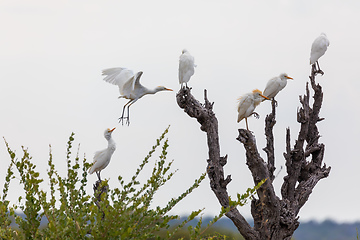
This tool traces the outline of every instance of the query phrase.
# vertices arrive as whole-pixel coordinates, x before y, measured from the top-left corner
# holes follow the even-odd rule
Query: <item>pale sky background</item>
[[[291,127],[292,143],[297,136],[299,125],[296,121],[296,111],[300,104],[298,99],[304,92],[310,71],[309,56],[312,42],[322,32],[326,32],[331,46],[319,62],[326,75],[317,77],[324,90],[324,99],[321,115],[325,120],[318,124],[322,141],[326,146],[324,163],[332,168],[329,178],[320,181],[299,215],[301,221],[332,219],[343,222],[360,220],[360,193],[358,185],[360,162],[357,152],[360,132],[358,99],[360,55],[359,41],[360,1],[312,1],[308,0],[300,1],[237,1],[193,0],[171,1],[160,0],[148,1],[87,1],[1,0],[0,5],[0,75],[1,79],[0,98],[1,106],[0,135],[5,137],[11,147],[20,154],[22,145],[28,148],[43,178],[47,178],[48,145],[51,143],[56,167],[63,174],[66,170],[65,156],[66,144],[71,132],[75,132],[75,144],[80,143],[80,157],[84,154],[91,162],[94,152],[108,146],[103,136],[104,129],[116,127],[113,137],[118,146],[108,167],[102,171],[102,177],[110,179],[110,188],[119,187],[116,176],[121,175],[128,180],[166,127],[170,124],[168,160],[175,159],[174,168],[179,172],[157,193],[153,204],[164,206],[167,201],[185,191],[205,170],[208,159],[206,137],[195,119],[190,119],[177,105],[175,96],[180,87],[178,83],[178,59],[184,47],[194,56],[197,67],[190,83],[193,95],[203,102],[203,90],[207,88],[209,100],[215,102],[214,111],[218,119],[222,155],[229,154],[228,163],[225,167],[225,174],[231,174],[233,180],[228,186],[229,193],[234,197],[253,185],[251,175],[246,165],[244,148],[236,139],[239,128],[245,128],[245,121],[237,123],[236,99],[242,94],[257,88],[263,90],[269,79],[283,72],[294,78],[278,96],[277,121],[275,128],[276,172],[284,165],[285,129]],[[102,80],[101,70],[109,67],[123,67],[144,72],[141,82],[149,88],[161,85],[174,89],[174,92],[161,92],[153,96],[146,96],[131,107],[131,126],[122,126],[117,123],[122,107],[128,100],[118,99],[118,88]],[[205,207],[205,216],[219,213],[220,206],[206,179],[201,186],[175,208],[171,213],[182,214]],[[249,126],[256,136],[259,151],[265,158],[264,118],[271,110],[270,102],[265,102],[256,109],[261,119],[249,118]],[[0,185],[2,189],[9,158],[3,140],[0,146]],[[10,187],[9,199],[15,204],[20,191],[19,182],[15,178]],[[285,168],[274,182],[278,194],[285,173]],[[245,217],[250,217],[250,206],[239,209]],[[89,177],[89,193],[92,194],[91,184],[97,180],[95,174]],[[150,173],[149,167],[140,178],[145,179]],[[42,188],[48,189],[47,182]]]

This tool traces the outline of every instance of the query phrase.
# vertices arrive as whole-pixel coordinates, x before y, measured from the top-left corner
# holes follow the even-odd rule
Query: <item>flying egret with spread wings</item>
[[[190,79],[191,77],[194,73],[194,69],[196,66],[194,63],[194,58],[185,48],[182,52],[182,53],[179,58],[179,82],[181,85],[181,87],[182,89],[184,82],[187,88],[187,83]]]
[[[314,65],[316,71],[317,72],[322,74],[323,75],[324,73],[320,68],[318,61],[319,58],[325,54],[330,43],[325,33],[321,33],[321,35],[315,39],[313,43],[311,48],[310,61],[310,65]],[[315,64],[316,62],[318,70],[317,68],[316,70],[316,65],[313,64]]]
[[[96,173],[98,177],[99,181],[101,181],[100,174],[101,170],[102,170],[107,167],[110,161],[112,155],[116,149],[116,145],[114,141],[111,136],[112,132],[116,129],[115,128],[111,129],[106,129],[104,132],[104,136],[105,138],[108,142],[108,147],[103,150],[95,152],[93,164],[89,171],[90,174],[96,172]]]
[[[249,93],[245,94],[241,96],[238,100],[239,100],[238,107],[238,117],[237,122],[239,122],[243,119],[245,118],[247,131],[248,129],[249,131],[248,125],[247,118],[252,115],[253,115],[257,118],[259,118],[259,114],[255,113],[254,111],[257,105],[261,103],[263,99],[269,99],[268,97],[264,96],[260,90],[256,89]]]
[[[267,84],[263,93],[263,95],[270,99],[271,99],[276,102],[274,98],[287,84],[287,80],[289,79],[293,79],[293,78],[288,76],[286,73],[283,73],[278,76],[270,79],[267,83]],[[266,99],[262,99],[263,102]]]
[[[130,125],[129,114],[129,107],[133,104],[139,99],[145,95],[150,94],[154,94],[160,91],[169,90],[167,91],[172,91],[172,89],[169,89],[163,86],[159,86],[153,89],[149,89],[140,84],[140,78],[144,72],[141,71],[134,74],[133,71],[128,69],[118,67],[120,68],[112,68],[106,69],[102,71],[102,75],[105,75],[104,81],[108,82],[115,85],[118,85],[121,96],[118,97],[121,98],[130,99],[123,107],[122,114],[118,121],[123,123],[124,119],[127,119],[127,124]],[[127,106],[127,117],[124,116],[125,109]]]

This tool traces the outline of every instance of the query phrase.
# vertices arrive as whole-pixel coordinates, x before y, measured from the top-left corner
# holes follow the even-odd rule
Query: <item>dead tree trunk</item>
[[[275,166],[275,161],[273,127],[276,122],[275,118],[276,112],[275,102],[272,103],[272,112],[265,118],[265,134],[267,143],[264,149],[267,155],[267,163],[262,159],[258,151],[254,135],[249,130],[239,129],[237,140],[242,143],[246,151],[246,163],[253,176],[253,180],[256,186],[262,179],[268,179],[257,191],[257,197],[251,201],[251,211],[254,221],[254,227],[251,227],[237,209],[233,208],[226,216],[230,218],[245,239],[268,240],[290,239],[299,225],[298,218],[299,211],[308,199],[313,189],[319,180],[328,176],[331,168],[322,163],[324,155],[324,144],[318,142],[320,136],[316,124],[323,119],[318,117],[323,99],[322,87],[315,83],[316,71],[313,66],[310,78],[311,87],[314,91],[312,108],[310,105],[310,93],[308,83],[306,85],[306,93],[299,99],[302,105],[297,114],[297,120],[301,126],[295,145],[291,149],[290,142],[290,128],[286,132],[286,151],[284,155],[287,172],[281,190],[281,200],[275,193],[273,185]],[[177,104],[191,117],[196,118],[201,125],[201,130],[206,132],[209,155],[207,170],[211,188],[221,205],[225,208],[229,206],[229,196],[227,190],[227,186],[231,180],[230,174],[225,179],[223,167],[227,162],[227,156],[221,157],[218,133],[218,122],[213,110],[213,104],[208,101],[206,89],[204,93],[205,104],[202,104],[191,95],[189,88],[181,88],[177,95]],[[311,159],[307,160],[311,155]]]

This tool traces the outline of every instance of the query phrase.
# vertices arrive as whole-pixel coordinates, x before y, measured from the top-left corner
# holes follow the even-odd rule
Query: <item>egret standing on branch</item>
[[[144,72],[138,72],[134,75],[133,71],[125,68],[110,68],[102,71],[102,75],[105,75],[104,81],[108,82],[115,85],[118,85],[121,96],[118,98],[123,98],[130,99],[130,101],[126,103],[123,107],[122,114],[118,121],[123,123],[124,119],[127,119],[127,124],[130,125],[129,114],[129,110],[130,106],[136,102],[140,98],[147,94],[154,94],[160,91],[166,90],[171,91],[173,89],[169,89],[163,86],[159,86],[154,89],[149,89],[140,84],[140,78]],[[125,109],[127,106],[127,117],[124,116]]]
[[[321,33],[321,35],[315,39],[313,43],[311,48],[310,61],[310,65],[314,65],[316,72],[321,74],[323,75],[324,73],[320,68],[318,61],[319,58],[324,55],[327,50],[327,48],[329,45],[330,44],[328,39],[325,33]],[[316,62],[318,70],[317,68],[316,70],[316,65],[313,64],[315,64]]]
[[[187,88],[187,83],[190,79],[191,77],[194,73],[194,69],[196,66],[194,63],[194,57],[185,49],[184,49],[181,54],[179,60],[179,82],[181,85],[181,87],[182,89],[184,82]]]
[[[276,100],[274,98],[287,84],[287,80],[290,79],[294,79],[290,77],[285,73],[281,73],[278,77],[275,77],[271,79],[267,82],[267,84],[263,93],[263,95],[270,99],[272,99],[276,104]],[[262,99],[263,102],[266,99]]]
[[[100,174],[101,170],[102,170],[107,167],[110,161],[112,155],[116,149],[116,145],[114,141],[111,136],[112,132],[116,129],[114,127],[113,129],[109,129],[105,130],[104,135],[105,138],[108,142],[108,146],[106,149],[99,151],[96,152],[94,156],[94,161],[92,166],[89,171],[90,174],[96,172],[96,173],[98,177],[99,181],[101,181]]]
[[[238,100],[239,100],[238,107],[238,117],[237,122],[239,122],[243,119],[245,118],[247,131],[248,129],[249,131],[248,125],[247,118],[252,115],[253,115],[257,118],[259,118],[259,114],[258,114],[254,111],[257,105],[259,105],[263,99],[268,99],[269,101],[269,98],[263,95],[261,91],[257,89],[256,89],[249,93],[245,94],[241,96]]]

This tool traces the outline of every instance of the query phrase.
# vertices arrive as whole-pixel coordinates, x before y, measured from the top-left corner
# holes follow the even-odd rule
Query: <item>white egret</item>
[[[138,72],[134,75],[133,71],[125,68],[110,68],[102,71],[102,75],[106,76],[104,79],[105,81],[115,85],[118,85],[121,96],[119,98],[131,99],[123,107],[122,114],[120,118],[119,117],[119,122],[123,122],[125,117],[129,126],[130,122],[129,117],[129,110],[130,106],[136,102],[140,98],[147,94],[154,94],[160,91],[166,90],[171,91],[173,89],[169,89],[163,86],[159,86],[154,89],[149,89],[140,84],[140,78],[144,72]],[[127,117],[123,116],[127,105]]]
[[[252,115],[253,115],[257,118],[259,118],[259,115],[255,112],[254,111],[257,105],[261,104],[262,99],[269,99],[268,97],[264,96],[260,90],[256,89],[249,93],[245,94],[241,96],[238,100],[239,100],[238,107],[238,117],[237,122],[239,122],[243,119],[245,118],[247,131],[248,129],[249,131],[248,125],[247,118]]]
[[[274,100],[276,102],[274,98],[287,84],[287,80],[290,79],[294,79],[290,77],[285,73],[283,73],[276,77],[272,78],[268,81],[264,91],[263,94],[265,96],[270,99]],[[262,99],[263,102],[266,99]]]
[[[185,83],[187,88],[187,83],[190,79],[191,77],[194,73],[194,69],[196,66],[194,63],[194,57],[185,49],[183,49],[182,53],[179,58],[179,82],[181,85],[182,88],[184,83]]]
[[[323,72],[320,68],[318,61],[319,58],[324,55],[327,50],[327,48],[329,45],[330,44],[328,39],[325,33],[321,33],[321,35],[315,39],[313,43],[311,48],[310,61],[310,65],[317,64],[318,69],[316,70],[316,65],[314,66],[316,71],[320,73],[323,74]]]
[[[97,175],[99,179],[99,181],[101,181],[100,174],[101,170],[102,170],[107,167],[110,161],[112,155],[116,149],[116,145],[114,141],[111,136],[112,132],[116,129],[114,128],[112,129],[106,129],[104,133],[105,138],[108,142],[108,146],[105,150],[97,151],[94,155],[94,159],[93,164],[89,171],[90,174],[96,172]]]

